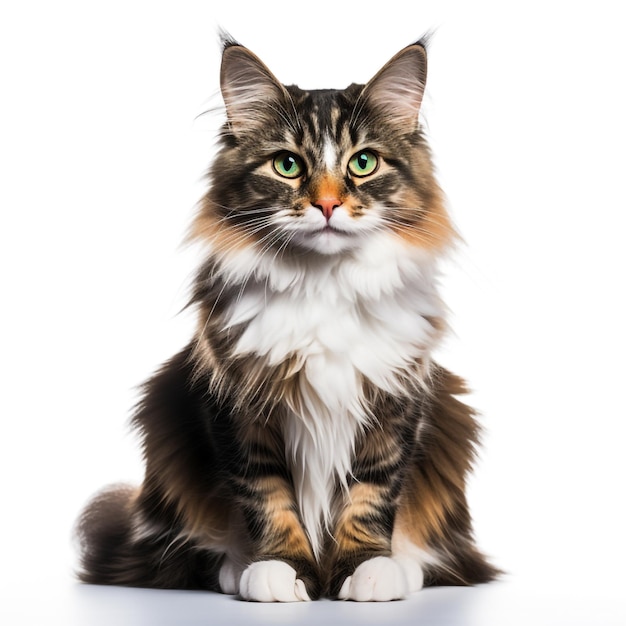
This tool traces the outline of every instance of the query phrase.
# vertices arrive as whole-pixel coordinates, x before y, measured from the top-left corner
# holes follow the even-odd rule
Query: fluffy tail
[[[196,548],[194,544],[181,538],[177,528],[167,521],[168,513],[164,508],[160,519],[153,514],[149,520],[142,519],[142,501],[144,497],[139,489],[117,485],[108,488],[96,495],[83,512],[77,523],[76,532],[80,545],[81,568],[77,576],[85,583],[141,587],[191,589],[217,589],[217,569],[219,562],[218,556]]]

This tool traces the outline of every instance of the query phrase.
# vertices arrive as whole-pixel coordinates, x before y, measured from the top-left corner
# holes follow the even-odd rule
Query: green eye
[[[300,177],[304,172],[304,165],[302,159],[296,155],[290,152],[282,152],[273,158],[272,164],[276,173],[285,178],[294,179]]]
[[[358,177],[363,177],[371,175],[377,170],[379,162],[378,158],[372,151],[364,150],[355,154],[349,161],[348,168],[351,174]]]

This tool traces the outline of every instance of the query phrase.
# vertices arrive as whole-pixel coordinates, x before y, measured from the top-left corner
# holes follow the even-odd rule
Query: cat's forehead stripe
[[[337,150],[336,145],[331,138],[327,135],[324,141],[323,155],[324,163],[327,169],[328,170],[332,170],[335,168],[337,160]]]

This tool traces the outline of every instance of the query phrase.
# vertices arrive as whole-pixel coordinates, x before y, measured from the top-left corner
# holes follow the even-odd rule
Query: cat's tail
[[[190,541],[180,537],[175,528],[155,516],[147,520],[141,506],[142,496],[140,489],[126,485],[113,485],[98,493],[85,508],[75,527],[75,533],[79,543],[80,557],[80,568],[77,574],[81,581],[94,584],[187,589],[217,589],[217,578],[218,556],[196,548]]]

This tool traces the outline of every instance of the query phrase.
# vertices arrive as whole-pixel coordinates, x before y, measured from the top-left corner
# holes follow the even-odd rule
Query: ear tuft
[[[237,46],[241,45],[230,33],[223,28],[220,27],[218,30],[218,34],[220,42],[222,46],[222,51],[226,50],[229,46]]]

